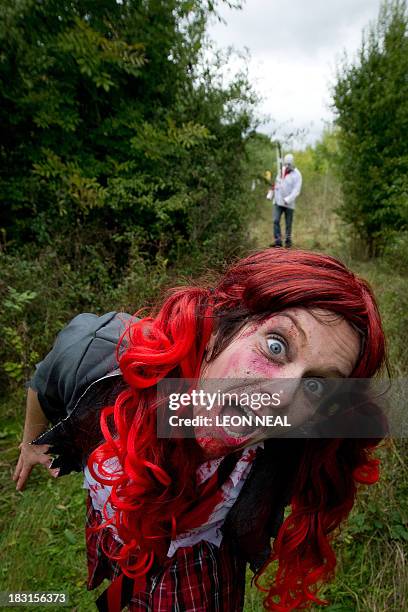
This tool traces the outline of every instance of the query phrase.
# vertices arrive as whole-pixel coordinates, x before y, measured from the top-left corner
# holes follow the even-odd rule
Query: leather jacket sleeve
[[[91,383],[118,367],[115,351],[120,336],[130,315],[123,313],[110,312],[102,316],[88,313],[84,313],[77,316],[59,333],[52,349],[38,365],[29,385],[37,391],[40,404],[49,421],[53,424],[70,414],[79,397]]]
[[[116,349],[118,341],[131,317],[125,313],[112,312],[100,317],[86,313],[77,316],[60,332],[52,349],[39,365],[29,385],[37,391],[40,404],[53,427],[34,440],[33,444],[50,444],[50,453],[57,456],[52,463],[53,468],[60,468],[59,476],[82,469],[90,452],[99,444],[102,437],[99,425],[99,412],[102,407],[110,405],[125,386],[116,359]]]

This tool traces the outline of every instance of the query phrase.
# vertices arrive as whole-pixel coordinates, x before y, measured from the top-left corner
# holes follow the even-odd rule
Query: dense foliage
[[[70,233],[75,243],[78,232],[86,232],[79,241],[120,244],[117,250],[122,255],[135,235],[149,252],[168,252],[190,238],[201,243],[220,231],[230,236],[239,226],[239,209],[235,196],[239,194],[242,162],[244,156],[243,137],[251,123],[251,93],[244,77],[239,77],[226,88],[217,77],[217,66],[203,63],[203,41],[207,19],[214,14],[213,3],[203,0],[31,0],[1,0],[0,41],[0,165],[1,171],[0,194],[3,240],[9,248],[28,241],[39,244],[54,243],[58,235]]]
[[[339,69],[333,95],[334,105],[337,115],[337,123],[340,128],[340,163],[344,200],[341,210],[343,219],[353,224],[359,237],[367,243],[371,254],[375,254],[391,238],[394,231],[406,230],[408,226],[408,140],[406,136],[408,128],[408,16],[406,0],[392,0],[382,5],[377,23],[371,26],[364,36],[362,45],[355,60],[351,63],[345,60]]]
[[[181,276],[232,255],[244,245],[250,207],[247,197],[250,171],[245,147],[252,134],[254,97],[243,70],[226,85],[220,75],[229,55],[207,49],[206,28],[209,18],[216,18],[216,3],[202,0],[0,0],[0,303],[0,333],[4,340],[0,349],[0,383],[21,382],[31,371],[36,360],[48,350],[56,332],[77,312],[127,308],[131,310],[146,304],[162,285]]]

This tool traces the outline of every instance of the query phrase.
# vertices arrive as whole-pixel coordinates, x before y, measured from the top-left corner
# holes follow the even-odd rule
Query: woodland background
[[[0,456],[2,492],[0,500],[0,590],[68,590],[71,610],[91,610],[96,592],[87,593],[83,534],[84,498],[79,474],[51,482],[39,469],[33,472],[26,492],[16,494],[11,478],[24,419],[24,386],[37,362],[49,350],[58,331],[78,312],[133,311],[154,303],[166,288],[221,270],[229,260],[272,241],[271,207],[266,198],[265,170],[275,173],[275,137],[262,134],[256,112],[257,101],[245,67],[225,86],[220,69],[228,60],[228,52],[213,49],[210,62],[205,33],[208,19],[216,13],[216,3],[203,0],[0,0],[0,389]],[[407,376],[408,311],[408,22],[406,1],[385,2],[376,23],[364,34],[357,58],[341,61],[331,93],[336,119],[316,145],[294,153],[305,182],[295,215],[294,246],[333,254],[370,281],[379,299],[389,344],[391,375]],[[338,539],[339,569],[336,581],[326,589],[330,612],[363,611],[396,611],[408,609],[408,494],[407,441],[388,441],[379,452],[383,460],[383,480],[376,486],[362,490],[359,501]],[[245,611],[261,611],[262,595],[248,585]]]

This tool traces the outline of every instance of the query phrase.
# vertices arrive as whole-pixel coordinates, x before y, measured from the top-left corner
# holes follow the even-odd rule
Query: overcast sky
[[[334,81],[335,67],[344,50],[351,57],[360,46],[363,28],[377,18],[381,0],[292,0],[285,2],[274,0],[246,0],[242,10],[230,9],[224,5],[219,11],[226,23],[213,23],[209,29],[209,34],[219,47],[233,46],[237,49],[249,48],[250,53],[249,76],[256,90],[264,98],[259,108],[262,115],[270,115],[278,125],[278,136],[299,128],[307,131],[306,142],[314,142],[321,134],[325,122],[334,118],[330,109],[330,83]],[[269,134],[273,134],[274,122],[269,122],[260,129]],[[303,143],[298,140],[291,146],[299,146]]]

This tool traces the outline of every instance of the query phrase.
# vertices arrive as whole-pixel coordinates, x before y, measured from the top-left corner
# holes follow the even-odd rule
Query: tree
[[[232,234],[239,224],[239,210],[234,224],[221,218],[238,206],[241,168],[244,158],[244,137],[251,124],[251,96],[246,79],[241,75],[226,89],[217,81],[214,70],[201,61],[206,21],[215,10],[212,2],[197,0],[0,0],[0,124],[0,198],[3,227],[9,247],[29,241],[39,244],[54,242],[59,235],[86,233],[86,240],[110,243],[121,254],[127,234],[137,235],[148,252],[166,252],[191,237],[203,242],[222,229]]]
[[[364,34],[361,47],[356,58],[352,63],[345,59],[339,68],[333,92],[333,102],[340,131],[339,135],[340,153],[339,159],[344,198],[340,213],[343,219],[353,225],[359,237],[367,244],[372,255],[377,253],[391,236],[392,232],[406,229],[408,221],[408,20],[406,0],[393,0],[382,4],[377,22]]]

